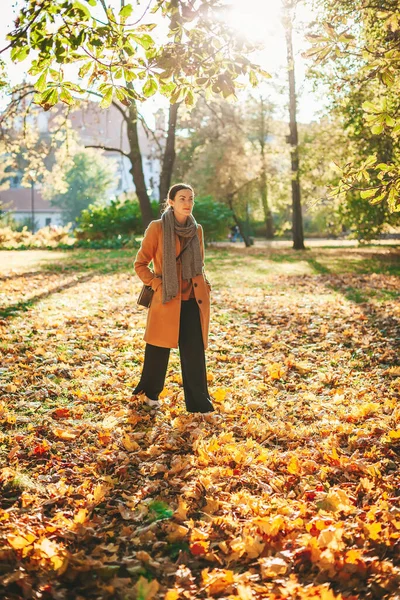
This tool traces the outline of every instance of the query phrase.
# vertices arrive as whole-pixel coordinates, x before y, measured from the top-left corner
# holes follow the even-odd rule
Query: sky
[[[286,59],[286,49],[284,33],[281,21],[281,0],[226,0],[231,8],[225,12],[228,25],[232,26],[251,40],[263,44],[263,49],[258,51],[252,58],[273,76],[273,83],[287,85],[287,76],[285,67]],[[322,95],[316,95],[312,90],[311,82],[306,80],[307,63],[301,56],[301,52],[307,48],[308,44],[304,38],[305,27],[313,18],[313,12],[301,3],[297,9],[296,25],[297,31],[294,35],[294,40],[296,75],[296,85],[298,93],[298,121],[305,123],[317,118],[320,113],[324,111],[324,104]],[[16,6],[21,4],[23,0],[6,0],[2,5],[2,19],[0,23],[0,49],[7,45],[5,37],[13,28],[13,21],[16,15]],[[275,86],[266,80],[260,87],[261,92],[270,96],[271,100],[277,104],[277,118],[283,118],[287,117],[286,96],[278,93]],[[9,68],[9,75],[12,83],[16,84],[23,79],[26,66],[24,62]],[[154,99],[147,102],[144,111],[149,115],[157,109],[160,104],[158,100]],[[6,103],[3,101],[0,107]],[[165,102],[160,103],[165,106]]]

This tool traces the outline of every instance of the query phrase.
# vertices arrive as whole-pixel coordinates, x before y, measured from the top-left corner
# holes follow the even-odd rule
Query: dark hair
[[[169,200],[174,200],[178,192],[182,190],[190,190],[194,195],[194,191],[191,185],[184,183],[178,183],[173,185],[169,188],[169,190],[167,195],[167,199],[164,202],[162,208],[162,212],[165,212],[169,207]]]

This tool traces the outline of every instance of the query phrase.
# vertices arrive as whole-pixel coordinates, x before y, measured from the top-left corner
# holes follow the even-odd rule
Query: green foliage
[[[103,240],[117,236],[124,236],[134,234],[144,234],[140,206],[136,199],[117,199],[106,205],[93,204],[82,212],[77,220],[78,226],[74,233],[79,240]],[[159,206],[157,202],[153,202],[152,207],[155,219],[158,212]]]
[[[348,122],[354,121],[352,134],[356,135],[363,129],[368,131],[367,136],[360,137],[361,161],[356,160],[343,165],[340,184],[333,190],[333,195],[353,194],[357,190],[363,199],[374,205],[386,202],[391,213],[400,212],[400,163],[398,151],[392,151],[398,147],[400,139],[399,99],[400,85],[400,52],[398,42],[400,22],[397,2],[370,4],[348,0],[333,3],[328,0],[316,0],[316,5],[320,10],[320,26],[318,31],[307,37],[313,46],[304,54],[314,60],[326,83],[339,110],[347,114]],[[381,148],[386,147],[386,156],[378,156],[372,147],[374,142]],[[324,72],[322,65],[328,62],[330,67]],[[369,142],[363,147],[363,138]],[[354,104],[356,96],[358,104]]]
[[[66,193],[61,193],[52,198],[51,204],[60,207],[63,212],[63,223],[73,222],[80,214],[85,209],[91,204],[97,203],[105,200],[107,191],[112,182],[113,170],[100,156],[86,151],[77,153],[73,158],[73,163],[65,175],[65,181],[67,188]]]
[[[153,523],[153,521],[163,520],[171,518],[174,512],[165,502],[159,501],[154,501],[149,504],[149,509],[150,519]]]
[[[32,218],[30,217],[25,217],[24,219],[17,221],[9,225],[16,231],[21,232],[26,228],[30,231],[32,230]],[[34,231],[38,231],[40,228],[39,222],[36,220],[34,220]]]
[[[11,44],[11,57],[14,62],[30,60],[30,75],[37,77],[35,101],[47,111],[59,101],[71,106],[75,102],[73,94],[80,95],[90,88],[101,96],[101,107],[107,107],[114,99],[128,106],[132,100],[145,100],[158,90],[173,103],[184,101],[188,106],[194,103],[195,94],[202,90],[228,97],[234,95],[240,77],[245,76],[251,85],[256,85],[259,77],[270,76],[245,56],[255,49],[255,45],[240,38],[217,16],[222,3],[218,0],[193,0],[189,7],[183,2],[156,2],[151,12],[160,14],[154,23],[143,23],[142,19],[147,12],[139,1],[125,4],[118,14],[102,0],[81,1],[71,0],[24,0],[14,30],[8,37]],[[77,63],[79,85],[65,76],[65,65]],[[165,35],[165,20],[170,33]]]
[[[351,232],[350,236],[360,241],[368,241],[373,239],[377,239],[382,232],[386,223],[391,222],[395,223],[396,215],[389,213],[388,208],[385,204],[372,205],[367,199],[363,199],[357,192],[346,196],[339,206],[338,210],[338,214],[340,221],[345,228]]]
[[[196,198],[193,213],[197,221],[202,225],[206,242],[214,241],[226,238],[232,221],[232,212],[227,206],[217,201],[211,196]]]
[[[144,233],[139,202],[135,199],[117,199],[106,205],[91,205],[83,211],[77,220],[78,224],[75,234],[78,239],[92,242],[110,239],[119,236],[140,235]],[[231,219],[231,211],[224,205],[215,201],[211,196],[195,199],[194,216],[203,227],[206,241],[222,239],[226,238],[227,233]],[[154,218],[159,218],[159,204],[154,201],[152,207]]]

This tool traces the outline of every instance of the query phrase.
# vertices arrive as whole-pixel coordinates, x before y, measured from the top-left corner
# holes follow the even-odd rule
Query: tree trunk
[[[130,172],[132,176],[140,206],[143,226],[146,228],[150,222],[154,219],[150,199],[147,192],[143,168],[141,153],[139,145],[137,109],[136,103],[133,101],[129,108],[129,118],[127,121],[127,133],[130,147],[129,152],[129,158],[131,162],[131,167]]]
[[[293,3],[287,0],[284,4],[284,22],[287,51],[287,56],[289,87],[289,99],[290,131],[289,142],[291,146],[291,166],[292,176],[291,180],[292,190],[292,221],[293,249],[300,250],[305,249],[304,242],[301,202],[299,167],[298,132],[297,128],[295,74],[294,65],[292,25],[293,27],[291,10]]]
[[[274,238],[274,225],[271,211],[269,207],[268,200],[268,191],[266,178],[264,173],[262,171],[261,176],[261,197],[264,214],[266,229],[266,239],[269,240]]]
[[[244,241],[246,247],[250,247],[252,245],[251,243],[250,236],[248,236],[243,225],[243,224],[236,214],[233,207],[233,201],[234,193],[231,193],[227,195],[227,203],[232,212],[232,215],[235,222],[239,229],[239,231]]]
[[[266,133],[264,103],[264,100],[261,96],[260,103],[260,132],[259,139],[261,154],[261,174],[260,191],[266,227],[266,239],[273,239],[274,235],[274,228],[272,214],[268,202],[267,173],[266,169],[265,148],[265,141]]]
[[[175,146],[177,118],[179,103],[170,104],[169,111],[168,129],[165,149],[162,162],[162,168],[160,176],[159,193],[159,197],[160,209],[162,204],[167,197],[168,191],[171,185],[172,175],[175,158],[176,155]]]

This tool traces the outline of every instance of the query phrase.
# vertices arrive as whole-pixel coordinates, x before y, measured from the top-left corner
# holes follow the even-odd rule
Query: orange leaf
[[[64,440],[72,440],[76,439],[77,435],[77,433],[72,432],[74,431],[65,430],[61,428],[53,428],[53,434],[58,438]]]
[[[52,412],[52,417],[56,419],[68,418],[71,416],[69,408],[65,407],[61,407],[56,409]]]
[[[197,556],[206,554],[208,550],[210,542],[208,541],[202,541],[200,540],[190,544],[190,550],[193,555]]]
[[[215,569],[211,572],[207,569],[202,569],[202,577],[203,583],[207,589],[208,595],[212,596],[218,594],[222,592],[226,592],[226,587],[234,583],[234,575],[233,571],[224,569]]]

